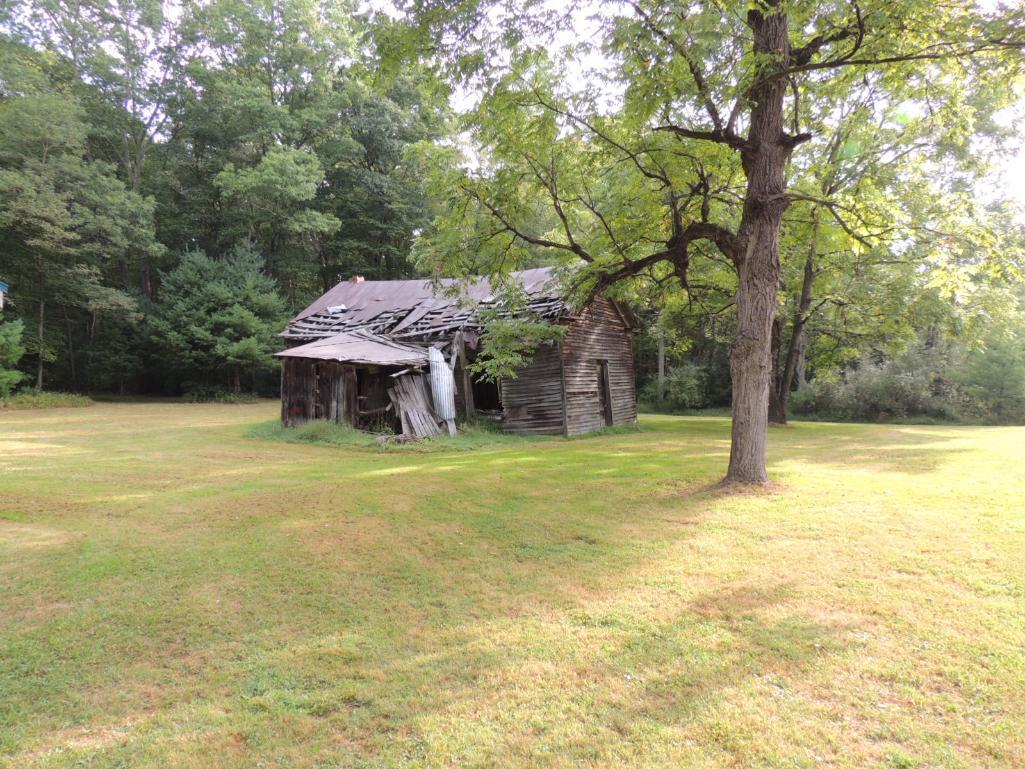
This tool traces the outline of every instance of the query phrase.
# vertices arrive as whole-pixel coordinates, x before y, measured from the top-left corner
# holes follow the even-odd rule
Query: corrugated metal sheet
[[[456,416],[455,401],[455,383],[453,373],[441,352],[438,348],[430,347],[429,351],[431,390],[436,416],[443,421],[454,420]]]
[[[327,360],[375,365],[389,365],[400,366],[423,365],[428,363],[428,353],[424,348],[398,342],[362,331],[353,331],[334,335],[276,353],[277,357],[290,357]]]

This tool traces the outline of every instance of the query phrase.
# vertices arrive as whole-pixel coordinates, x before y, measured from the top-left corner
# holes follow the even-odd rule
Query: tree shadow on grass
[[[564,613],[540,626],[526,622],[523,633],[510,632],[509,624],[496,619],[461,626],[457,633],[464,638],[442,654],[427,659],[396,659],[386,678],[398,684],[431,678],[439,691],[425,691],[422,711],[408,712],[409,740],[423,747],[444,744],[447,731],[480,732],[480,751],[472,763],[483,765],[513,752],[522,765],[542,765],[544,756],[556,754],[564,761],[589,762],[625,740],[640,747],[681,726],[741,763],[759,750],[757,735],[746,734],[742,724],[721,724],[715,711],[733,698],[738,687],[765,687],[758,697],[788,697],[788,681],[848,647],[843,624],[815,620],[782,607],[791,591],[786,583],[767,587],[735,586],[703,594],[681,605],[669,618],[654,622],[607,605],[581,607]],[[538,732],[536,715],[527,724],[514,713],[551,714],[552,722]],[[574,723],[566,729],[557,713],[571,713]],[[550,648],[536,637],[551,633]],[[574,640],[569,645],[556,637],[563,633]],[[574,738],[581,731],[588,735],[586,742]]]
[[[481,746],[466,762],[481,766],[510,753],[521,758],[518,765],[540,765],[549,750],[585,763],[593,759],[592,747],[561,731],[559,711],[567,712],[607,750],[623,737],[703,719],[731,690],[756,675],[800,671],[811,659],[837,646],[836,628],[781,609],[791,590],[786,584],[757,587],[729,585],[681,602],[667,618],[647,619],[645,609],[615,606],[634,586],[630,573],[664,554],[668,542],[693,535],[694,527],[665,531],[624,529],[631,519],[619,517],[585,529],[583,517],[547,532],[508,513],[501,527],[494,521],[465,526],[499,547],[488,559],[446,569],[421,559],[417,553],[444,559],[445,553],[432,552],[434,539],[416,540],[406,555],[401,542],[374,560],[371,572],[310,575],[306,590],[317,584],[316,594],[297,593],[294,583],[304,564],[263,565],[258,582],[239,577],[251,589],[278,596],[278,611],[258,600],[262,611],[278,617],[250,628],[234,627],[238,642],[254,633],[242,651],[219,632],[211,647],[189,652],[208,662],[213,680],[231,681],[232,694],[212,697],[226,711],[225,730],[254,730],[266,740],[296,739],[290,728],[313,736],[325,732],[344,736],[346,748],[397,765],[409,756],[430,755],[446,744],[448,728]],[[712,721],[701,728],[725,750],[741,753],[751,747]],[[108,758],[133,757],[140,745],[96,747]],[[162,719],[165,740],[175,741],[175,708]],[[526,715],[534,725],[551,721],[551,732],[538,734],[517,714]],[[685,518],[702,512],[696,503],[677,512]]]
[[[570,474],[581,483],[606,476],[634,475],[648,479],[664,476],[686,481],[705,491],[713,491],[713,486],[725,476],[730,452],[729,421],[717,419],[680,420],[675,424],[644,424],[640,430],[615,436],[588,436],[579,438],[568,444],[557,441],[539,445],[529,458],[541,473],[547,469]],[[769,456],[770,476],[774,467],[790,462],[856,470],[863,469],[917,475],[933,472],[968,451],[959,445],[961,428],[914,427],[889,425],[836,425],[824,423],[796,423],[785,429],[769,431]],[[516,463],[496,453],[492,458],[481,457],[479,469]],[[733,487],[728,491],[741,492],[744,487]]]

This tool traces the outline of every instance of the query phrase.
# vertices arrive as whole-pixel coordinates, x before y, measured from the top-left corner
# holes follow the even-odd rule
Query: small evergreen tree
[[[22,345],[23,322],[17,319],[16,321],[0,324],[0,397],[8,396],[24,376],[16,367],[26,348]]]
[[[276,336],[286,321],[284,303],[273,280],[263,273],[263,259],[249,243],[236,246],[224,259],[212,259],[200,250],[184,253],[176,269],[164,275],[159,297],[149,323],[153,348],[165,373],[165,383],[187,389],[203,386],[227,386],[241,392],[243,380],[255,389],[261,375],[273,371],[277,365],[272,355],[280,346]]]

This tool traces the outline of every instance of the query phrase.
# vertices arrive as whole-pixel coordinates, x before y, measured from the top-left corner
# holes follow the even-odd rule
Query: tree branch
[[[670,124],[656,127],[652,130],[669,132],[681,137],[712,142],[726,145],[738,150],[744,150],[747,146],[747,142],[737,134],[728,133],[724,130],[714,130],[710,131],[689,129]]]
[[[591,262],[594,258],[575,242],[567,244],[531,235],[514,226],[504,214],[495,206],[487,201],[477,191],[463,185],[463,190],[487,209],[503,226],[512,235],[529,244],[541,247],[568,251],[576,255],[586,262]]]
[[[592,298],[606,289],[627,278],[638,275],[660,262],[669,262],[673,267],[675,274],[679,277],[684,288],[689,290],[686,278],[689,261],[689,247],[691,243],[701,240],[711,241],[728,257],[735,263],[738,249],[736,235],[725,227],[705,222],[693,222],[678,230],[674,224],[674,234],[666,243],[666,248],[635,260],[626,260],[613,269],[583,274],[572,289],[577,290],[590,279],[594,280],[588,292],[588,298]]]
[[[650,152],[646,150],[633,151],[600,129],[590,121],[574,113],[556,106],[545,99],[536,87],[529,86],[538,105],[556,114],[566,118],[584,127],[600,139],[624,154],[637,168],[646,177],[660,182],[667,186],[672,186],[669,178],[663,169],[652,170],[643,164],[640,159],[641,154],[647,154],[650,158]]]
[[[648,28],[668,45],[678,55],[684,60],[687,65],[700,97],[716,131],[721,132],[725,130],[720,114],[713,100],[704,75],[697,61],[693,58],[688,50],[677,39],[655,24],[651,16],[636,3],[628,0],[628,3],[642,19]]]
[[[881,65],[917,61],[941,60],[966,57],[997,50],[1025,50],[1025,40],[994,40],[963,48],[957,48],[954,42],[943,42],[914,53],[872,58],[853,58],[841,57],[829,60],[788,67],[774,73],[772,77],[785,77],[793,74],[828,69],[835,69],[848,66],[865,66],[872,67]]]
[[[806,44],[792,51],[792,59],[799,65],[805,65],[811,62],[812,58],[823,48],[833,43],[843,41],[854,37],[855,41],[850,51],[841,58],[852,58],[862,46],[866,32],[864,19],[860,7],[857,2],[851,2],[856,17],[851,23],[829,34],[821,34],[813,38]]]

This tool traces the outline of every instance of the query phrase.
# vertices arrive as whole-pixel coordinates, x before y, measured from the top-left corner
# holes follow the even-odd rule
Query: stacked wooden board
[[[441,431],[433,411],[427,390],[425,377],[421,374],[404,372],[395,377],[393,388],[388,389],[388,394],[396,411],[400,418],[403,434],[423,438],[439,435]]]

